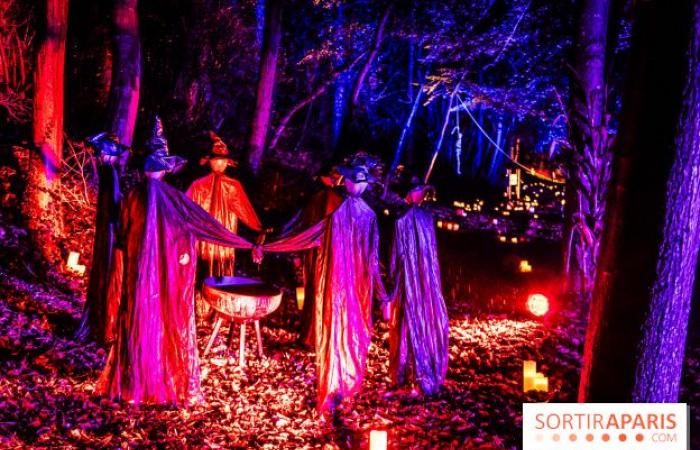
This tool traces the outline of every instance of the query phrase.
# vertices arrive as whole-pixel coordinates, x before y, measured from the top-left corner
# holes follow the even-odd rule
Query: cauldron
[[[259,320],[273,312],[280,306],[282,294],[280,289],[254,278],[228,276],[230,277],[210,277],[205,279],[203,285],[203,296],[215,311],[215,321],[213,331],[204,353],[204,357],[208,354],[224,320],[239,323],[241,327],[240,335],[239,364],[245,367],[245,327],[248,322],[254,322],[256,331],[259,356],[263,357],[262,341],[259,324]]]

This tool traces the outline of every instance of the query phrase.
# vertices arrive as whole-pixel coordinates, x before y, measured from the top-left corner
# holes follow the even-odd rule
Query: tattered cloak
[[[109,304],[119,304],[116,320],[115,341],[110,351],[106,366],[97,384],[97,393],[136,403],[167,403],[181,405],[197,403],[202,401],[194,309],[195,259],[197,240],[240,249],[253,249],[253,244],[232,233],[182,193],[164,183],[149,179],[135,188],[124,201],[121,213],[117,243],[124,260],[120,271],[114,271],[110,281]],[[320,223],[294,236],[264,245],[263,250],[271,252],[288,252],[308,249],[319,245],[324,226]]]
[[[321,411],[333,408],[338,399],[355,394],[361,387],[365,372],[367,355],[373,330],[371,314],[372,302],[375,290],[382,300],[386,298],[380,275],[378,253],[378,231],[376,215],[360,197],[348,196],[325,221],[324,231],[316,263],[314,282],[315,287],[313,324],[318,382],[318,399],[317,408]]]
[[[425,394],[435,393],[444,381],[448,365],[449,353],[448,341],[449,325],[446,307],[442,293],[433,215],[419,206],[412,206],[405,214],[396,221],[390,271],[392,279],[396,280],[396,287],[393,296],[390,325],[391,330],[390,341],[390,370],[393,382],[399,385],[415,382]]]
[[[114,271],[108,302],[119,306],[116,322],[115,341],[110,352],[106,366],[98,382],[97,392],[137,403],[146,402],[182,404],[197,402],[202,399],[194,317],[194,286],[196,241],[201,240],[242,249],[252,249],[252,244],[230,232],[207,213],[174,188],[155,180],[147,180],[130,192],[123,204],[117,243],[123,254],[122,271]]]
[[[239,220],[248,227],[256,231],[261,231],[262,225],[244,189],[240,182],[223,174],[212,173],[194,181],[185,194],[232,232],[237,233]],[[209,276],[234,275],[235,249],[203,241],[199,246],[199,255],[209,264]]]
[[[324,186],[315,193],[301,210],[283,228],[283,235],[290,235],[320,222],[334,212],[344,199],[337,189],[329,186]],[[300,341],[313,348],[315,342],[314,337],[315,296],[315,271],[319,250],[314,248],[305,253],[303,257],[303,270],[304,302],[301,316],[300,331]]]

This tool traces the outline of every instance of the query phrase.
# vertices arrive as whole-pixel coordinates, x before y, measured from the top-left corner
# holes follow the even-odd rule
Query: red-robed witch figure
[[[185,162],[180,157],[168,155],[167,142],[164,138],[160,121],[156,120],[154,134],[147,144],[151,153],[144,164],[145,180],[131,191],[124,201],[120,219],[117,244],[123,251],[123,270],[113,276],[118,278],[113,284],[121,288],[110,291],[110,296],[117,296],[120,300],[115,339],[105,368],[97,384],[97,393],[135,403],[149,402],[182,405],[198,403],[203,400],[200,385],[200,374],[194,316],[194,282],[197,239],[243,249],[252,249],[250,243],[230,232],[182,193],[162,182],[164,174],[175,171]]]
[[[378,231],[376,215],[361,197],[371,179],[366,167],[360,167],[340,168],[346,192],[345,200],[325,220],[325,228],[316,262],[315,276],[314,335],[318,381],[318,402],[317,407],[319,411],[333,410],[342,399],[356,393],[361,387],[366,368],[366,361],[373,328],[371,315],[372,301],[375,294],[382,300],[387,298],[380,276],[378,253]]]
[[[343,177],[333,168],[329,173],[318,177],[319,188],[309,199],[301,210],[283,227],[282,236],[288,236],[310,227],[320,222],[330,215],[343,202],[344,198],[338,185]],[[304,298],[309,300],[304,301],[301,316],[299,341],[306,346],[314,347],[314,329],[315,303],[313,299],[315,295],[314,278],[316,263],[319,252],[319,248],[314,248],[304,253],[302,267]]]
[[[90,338],[102,344],[111,341],[117,304],[108,302],[109,279],[113,270],[119,270],[121,260],[114,247],[122,196],[118,177],[119,169],[128,154],[128,148],[120,144],[116,136],[104,132],[87,139],[86,143],[93,149],[98,175],[98,189],[92,261],[86,299],[79,327],[75,337],[80,340]]]
[[[208,163],[213,172],[194,181],[185,194],[233,233],[237,233],[239,220],[254,231],[262,231],[262,225],[242,185],[239,181],[226,175],[226,167],[235,167],[235,162],[223,140],[213,132],[209,132],[213,143],[210,154],[204,158],[201,163]],[[227,276],[234,275],[235,249],[210,243],[202,242],[200,246],[200,255],[208,266],[209,276]]]
[[[448,343],[449,325],[446,307],[442,293],[433,215],[421,206],[426,198],[432,195],[429,186],[418,186],[409,192],[406,199],[409,206],[406,212],[396,220],[390,272],[397,285],[394,292],[391,306],[390,333],[390,371],[393,382],[398,385],[416,383],[425,394],[432,394],[438,391],[445,379],[448,363]]]

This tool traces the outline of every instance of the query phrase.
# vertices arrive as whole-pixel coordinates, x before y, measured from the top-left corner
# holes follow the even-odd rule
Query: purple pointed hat
[[[164,134],[162,122],[160,118],[156,114],[152,134],[146,144],[146,146],[151,153],[146,158],[144,168],[144,172],[158,172],[162,171],[171,172],[177,172],[183,168],[186,164],[187,160],[176,155],[170,155],[167,140]]]
[[[95,156],[109,156],[120,157],[130,150],[128,147],[119,143],[119,139],[114,133],[102,132],[86,139],[87,144],[94,149]]]

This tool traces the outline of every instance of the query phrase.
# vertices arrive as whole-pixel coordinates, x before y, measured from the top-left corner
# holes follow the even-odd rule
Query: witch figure
[[[344,199],[338,186],[341,176],[337,171],[331,170],[328,174],[318,177],[320,188],[309,199],[305,205],[282,229],[282,236],[290,235],[317,224],[334,212]],[[303,254],[302,270],[304,293],[304,298],[309,300],[304,301],[301,317],[299,341],[310,348],[314,346],[314,326],[315,304],[313,300],[315,294],[314,279],[315,266],[319,253],[318,248],[313,248]]]
[[[119,183],[118,170],[128,153],[128,148],[120,143],[115,135],[104,132],[87,139],[87,143],[93,150],[97,165],[98,185],[95,230],[92,258],[87,294],[80,324],[76,334],[78,340],[92,339],[101,344],[111,342],[116,311],[118,304],[108,303],[108,293],[110,275],[121,262],[120,255],[115,252],[114,244],[119,215],[120,204],[122,196]]]
[[[431,195],[431,187],[420,186],[410,191],[407,196],[408,210],[396,221],[390,272],[396,284],[391,306],[390,330],[390,371],[393,382],[398,385],[417,384],[425,394],[430,395],[438,391],[445,379],[448,363],[448,345],[449,323],[441,287],[439,263],[437,255],[434,219],[430,212],[421,206],[426,198]]]
[[[345,200],[325,219],[326,224],[316,262],[314,285],[315,289],[313,322],[318,382],[318,411],[334,410],[341,399],[355,394],[361,387],[366,368],[366,360],[372,333],[371,307],[375,292],[380,299],[387,298],[380,276],[378,254],[378,231],[376,215],[360,196],[368,186],[370,176],[366,167],[340,168],[346,192]]]
[[[239,221],[244,223],[248,228],[260,232],[262,227],[259,219],[243,187],[239,181],[226,175],[225,172],[228,167],[235,167],[236,164],[225,143],[214,132],[210,132],[210,138],[214,142],[209,155],[202,159],[202,164],[208,163],[213,172],[194,181],[187,191],[187,196],[209,213],[233,233],[237,233]],[[209,276],[234,276],[235,249],[208,243],[201,243],[199,248],[201,258],[208,266]]]
[[[241,249],[252,249],[252,244],[232,233],[182,193],[160,181],[166,173],[175,171],[184,164],[184,159],[169,155],[161,124],[157,119],[153,135],[147,145],[151,153],[144,163],[145,180],[134,188],[125,199],[121,213],[117,245],[124,251],[122,273],[115,273],[113,283],[122,288],[109,291],[111,296],[118,296],[119,309],[116,326],[115,341],[110,351],[106,366],[97,383],[97,393],[137,404],[145,402],[185,405],[197,403],[203,400],[200,385],[200,374],[194,316],[194,280],[196,260],[196,241],[200,240]]]

